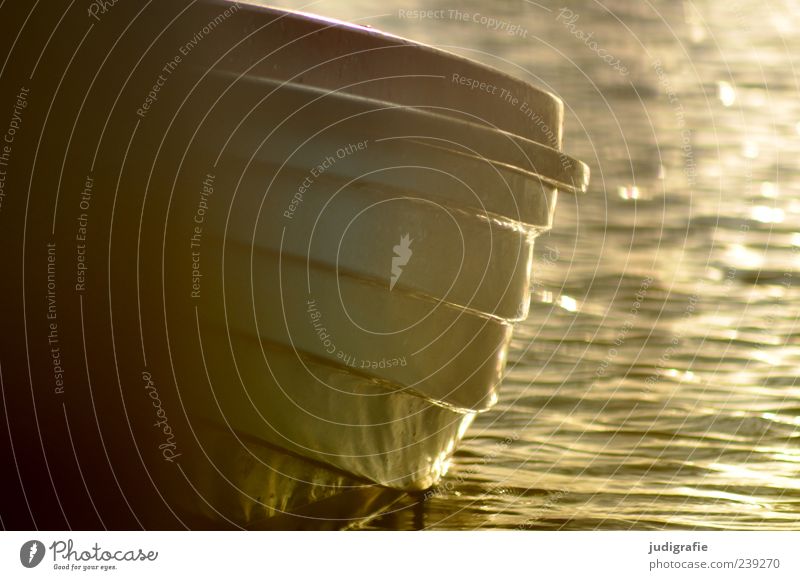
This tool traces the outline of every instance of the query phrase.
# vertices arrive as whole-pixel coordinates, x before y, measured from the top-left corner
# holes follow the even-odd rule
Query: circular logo
[[[33,568],[40,564],[45,555],[45,545],[41,542],[37,540],[30,540],[23,544],[20,550],[20,560],[23,566],[27,568]]]

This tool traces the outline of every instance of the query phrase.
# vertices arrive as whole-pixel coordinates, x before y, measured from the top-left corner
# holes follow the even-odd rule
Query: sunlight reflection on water
[[[440,489],[420,506],[371,521],[374,528],[457,528],[580,529],[675,528],[800,529],[800,386],[800,333],[797,328],[800,257],[800,103],[793,55],[800,55],[798,7],[785,2],[593,2],[457,2],[459,10],[489,14],[520,25],[528,33],[525,39],[454,19],[414,20],[398,17],[398,9],[442,8],[432,2],[383,2],[324,0],[305,9],[365,24],[461,53],[547,87],[566,101],[565,152],[591,164],[593,180],[586,197],[560,196],[554,231],[538,240],[531,317],[514,337],[506,382],[496,409],[477,418]],[[626,66],[627,75],[601,57],[600,49]],[[564,7],[572,13],[571,25],[558,15]],[[592,33],[594,48],[575,32]],[[300,8],[297,2],[279,2],[283,7]]]

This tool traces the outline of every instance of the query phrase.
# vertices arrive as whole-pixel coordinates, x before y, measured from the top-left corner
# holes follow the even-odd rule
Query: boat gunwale
[[[515,133],[449,115],[432,112],[436,107],[427,105],[411,106],[345,92],[341,89],[334,90],[255,75],[242,75],[229,71],[214,69],[209,76],[231,78],[236,82],[256,82],[273,86],[272,91],[265,96],[265,101],[274,93],[283,89],[317,95],[309,104],[324,98],[336,99],[366,108],[361,114],[379,111],[399,111],[403,114],[432,120],[437,123],[470,133],[475,132],[475,141],[499,137],[505,137],[527,161],[529,166],[534,167],[533,158],[540,154],[551,158],[557,158],[561,161],[560,165],[570,178],[568,181],[526,168],[515,163],[487,157],[445,146],[426,143],[422,140],[423,136],[415,137],[414,141],[421,145],[432,147],[504,168],[553,186],[562,191],[577,194],[585,193],[588,188],[590,170],[587,164],[557,149]]]

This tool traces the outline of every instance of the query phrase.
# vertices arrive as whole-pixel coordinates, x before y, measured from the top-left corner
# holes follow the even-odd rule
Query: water
[[[455,51],[547,87],[566,101],[565,151],[590,164],[593,177],[588,195],[560,197],[555,229],[537,242],[535,298],[529,320],[517,330],[499,405],[475,421],[446,478],[424,498],[407,498],[388,513],[361,525],[366,528],[655,529],[800,529],[800,332],[797,327],[800,306],[800,103],[796,70],[800,46],[800,6],[796,1],[594,2],[423,2],[324,0],[314,3],[282,2],[278,5],[358,22]],[[403,18],[400,10],[445,9],[438,19]],[[470,18],[477,13],[497,19],[498,29]],[[471,15],[460,21],[449,10]]]

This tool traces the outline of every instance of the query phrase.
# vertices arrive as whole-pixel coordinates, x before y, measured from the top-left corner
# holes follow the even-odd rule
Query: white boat
[[[210,325],[203,337],[206,351],[229,350],[234,353],[236,374],[228,368],[213,378],[215,398],[206,405],[215,423],[382,486],[407,491],[428,489],[445,474],[452,454],[477,413],[489,410],[497,399],[514,324],[527,317],[534,239],[552,226],[557,191],[584,192],[589,174],[585,165],[560,153],[563,106],[555,96],[484,66],[438,50],[365,28],[299,14],[248,6],[254,20],[269,22],[269,42],[259,52],[267,56],[251,66],[231,64],[209,71],[201,88],[221,97],[199,127],[197,155],[219,156],[216,173],[230,175],[223,201],[214,199],[216,218],[204,229],[203,258],[221,266],[221,279],[202,279],[198,313]],[[185,272],[175,272],[174,288],[188,285]]]
[[[497,402],[513,327],[528,316],[534,239],[552,226],[558,191],[583,192],[588,184],[588,168],[561,152],[563,105],[554,95],[474,61],[365,27],[244,3],[204,0],[188,5],[166,2],[148,8],[141,38],[155,38],[146,52],[127,38],[114,57],[129,64],[103,68],[104,81],[87,88],[88,110],[110,109],[81,120],[63,183],[81,185],[84,202],[64,195],[59,212],[43,207],[39,224],[10,235],[69,248],[75,245],[75,218],[89,234],[84,289],[60,298],[61,333],[83,350],[64,355],[70,381],[85,365],[91,402],[68,407],[88,414],[80,435],[93,437],[89,410],[104,418],[105,438],[131,450],[105,454],[108,463],[124,470],[143,498],[134,511],[169,515],[167,524],[155,517],[142,525],[168,528],[188,521],[207,526],[320,527],[327,517],[336,525],[374,510],[386,493],[422,491],[438,483],[476,414],[487,411]],[[112,32],[113,18],[130,18],[113,6],[85,45]],[[73,136],[72,118],[54,115],[49,133]],[[81,95],[82,87],[67,83],[61,91]],[[40,69],[51,75],[47,58]]]

